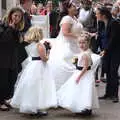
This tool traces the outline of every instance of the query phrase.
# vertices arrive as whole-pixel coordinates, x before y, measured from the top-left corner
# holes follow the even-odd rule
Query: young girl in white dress
[[[78,61],[76,65],[76,69],[72,75],[62,87],[61,85],[61,87],[57,93],[58,101],[58,105],[71,111],[74,113],[78,113],[82,115],[91,115],[93,107],[94,108],[99,108],[98,98],[96,93],[95,84],[94,73],[95,71],[93,67],[93,64],[91,56],[91,52],[89,48],[89,38],[90,38],[88,34],[84,33],[85,34],[81,34],[81,35],[79,38],[79,44],[81,51],[79,55],[78,56]],[[99,57],[93,62],[97,61],[95,62],[99,61],[100,57],[96,56],[93,56],[93,58],[95,57]],[[97,64],[94,63],[94,68]]]
[[[26,34],[25,39],[26,41],[30,43],[31,44],[27,46],[27,52],[29,55],[27,56],[31,57],[31,59],[23,70],[16,86],[15,90],[14,95],[11,101],[11,104],[13,108],[18,108],[22,114],[23,113],[36,114],[40,111],[38,110],[44,110],[51,107],[56,107],[57,103],[56,98],[56,92],[54,80],[53,80],[51,72],[47,63],[48,58],[46,54],[47,51],[46,50],[45,45],[40,42],[42,39],[42,31],[40,28],[36,27],[31,27]]]

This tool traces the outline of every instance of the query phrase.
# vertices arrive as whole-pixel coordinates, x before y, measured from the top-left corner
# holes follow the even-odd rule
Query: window
[[[2,9],[6,9],[6,0],[2,0]]]

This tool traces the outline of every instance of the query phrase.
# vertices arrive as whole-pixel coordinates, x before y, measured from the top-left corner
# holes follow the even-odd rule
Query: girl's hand
[[[78,76],[76,80],[76,84],[78,84],[80,80],[80,76]]]
[[[104,56],[105,55],[105,51],[102,51],[100,54],[100,56]]]
[[[10,27],[15,28],[15,20],[11,21],[10,20],[9,26],[12,26]]]

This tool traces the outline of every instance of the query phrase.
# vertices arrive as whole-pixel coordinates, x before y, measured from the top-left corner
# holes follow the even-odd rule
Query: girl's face
[[[11,20],[15,22],[14,23],[15,25],[20,23],[20,22],[22,18],[22,13],[19,11],[14,12],[11,16]]]
[[[76,15],[77,13],[77,11],[76,6],[72,5],[70,6],[72,7],[68,8],[68,12],[73,15]]]
[[[84,51],[88,49],[88,41],[86,40],[83,39],[85,38],[80,38],[79,43],[80,49]]]

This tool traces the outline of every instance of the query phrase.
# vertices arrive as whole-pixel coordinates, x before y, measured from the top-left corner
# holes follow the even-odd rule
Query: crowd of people
[[[92,114],[92,110],[99,107],[99,99],[110,100],[114,103],[118,103],[119,101],[118,90],[119,92],[119,72],[120,56],[119,52],[120,46],[119,36],[120,26],[120,0],[116,1],[114,4],[108,3],[95,3],[90,0],[82,0],[79,4],[71,0],[61,0],[58,8],[56,8],[56,12],[53,8],[53,4],[52,0],[48,0],[44,8],[42,3],[40,3],[37,6],[33,0],[20,0],[20,6],[13,8],[5,15],[1,21],[0,26],[0,57],[1,55],[0,64],[0,76],[1,80],[0,87],[0,110],[4,111],[9,110],[12,108],[19,109],[19,113],[24,113],[32,115],[47,115],[47,109],[61,107],[70,111],[73,113],[86,116]],[[44,39],[42,28],[31,25],[31,14],[38,15],[49,15],[50,25],[50,38]],[[103,96],[98,97],[97,92],[95,85],[96,80],[98,76],[98,70],[100,67],[100,65],[102,70],[100,79],[106,75],[106,90]]]

